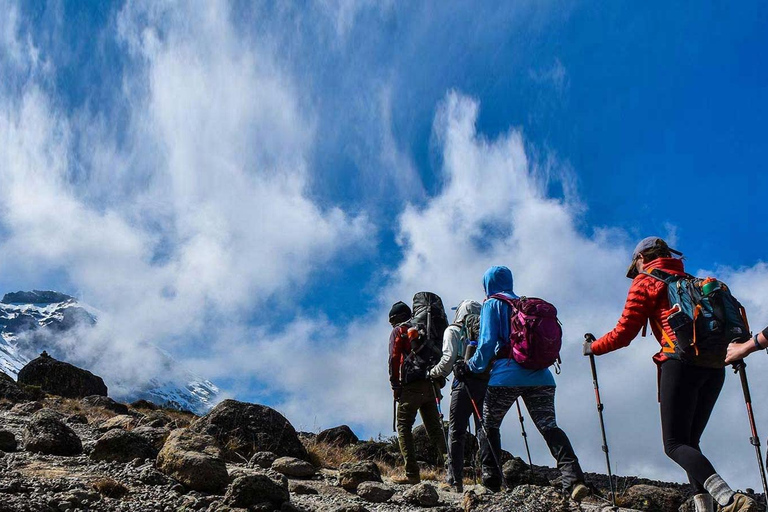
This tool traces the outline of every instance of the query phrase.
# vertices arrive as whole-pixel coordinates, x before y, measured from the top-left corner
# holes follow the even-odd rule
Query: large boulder
[[[15,436],[12,431],[2,429],[0,432],[0,452],[12,452],[16,451],[17,447],[17,441]]]
[[[317,442],[335,445],[343,447],[352,444],[358,443],[359,439],[354,433],[348,425],[342,425],[334,428],[327,429],[319,433],[316,438]]]
[[[96,407],[111,411],[121,415],[127,415],[129,411],[127,406],[112,399],[106,396],[98,395],[91,395],[83,398],[81,402],[85,405],[92,407]]]
[[[383,503],[388,501],[394,495],[395,490],[386,484],[374,482],[361,482],[357,489],[357,495],[366,501],[373,503]]]
[[[381,474],[377,465],[372,462],[365,461],[363,462],[349,462],[341,464],[339,468],[339,485],[346,490],[351,492],[355,492],[360,484],[367,481],[382,482]]]
[[[40,387],[45,393],[71,398],[81,398],[91,395],[99,395],[106,396],[108,391],[106,386],[101,378],[86,370],[81,369],[71,364],[53,359],[44,352],[41,356],[31,361],[19,371],[18,378],[19,384],[23,384]]]
[[[34,399],[24,390],[9,376],[2,372],[0,372],[0,399],[4,399],[14,403]]]
[[[437,491],[433,485],[423,482],[412,486],[403,493],[403,500],[407,503],[422,507],[431,507],[436,506],[439,502],[439,497]]]
[[[99,431],[104,432],[114,429],[122,429],[126,430],[131,428],[138,424],[139,420],[133,416],[129,415],[119,415],[108,419],[99,424],[97,428]]]
[[[417,460],[422,461],[434,466],[438,464],[438,452],[436,447],[427,434],[426,429],[423,424],[416,427],[413,431],[414,443]],[[464,456],[464,460],[470,462],[478,448],[478,444],[474,435],[467,433],[465,435]],[[447,433],[448,426],[446,422],[445,427]]]
[[[231,507],[246,508],[264,503],[268,503],[275,507],[279,508],[282,504],[289,501],[289,490],[287,486],[277,482],[264,474],[252,474],[245,476],[240,476],[233,481],[226,492],[224,502]]]
[[[505,481],[509,488],[513,488],[522,485],[530,485],[545,486],[549,484],[549,481],[545,475],[537,472],[529,466],[521,459],[517,457],[513,457],[512,459],[504,463],[502,469]]]
[[[140,436],[149,444],[159,451],[163,446],[169,435],[172,430],[165,428],[156,428],[142,425],[130,431],[133,433]]]
[[[193,422],[189,428],[193,432],[211,435],[227,448],[226,458],[235,461],[249,460],[255,453],[262,451],[270,451],[280,456],[289,456],[309,460],[308,453],[300,441],[294,428],[286,418],[270,407],[227,399],[220,403],[207,414]]]
[[[222,493],[226,487],[229,480],[225,461],[222,452],[215,439],[210,436],[193,432],[183,429],[177,429],[171,433],[157,457],[157,469],[193,490],[214,493]]]
[[[49,410],[43,409],[34,414],[23,430],[23,446],[26,451],[50,455],[72,456],[82,453],[82,442],[74,431],[60,420],[58,415]]]
[[[154,459],[157,454],[156,449],[152,446],[141,436],[134,433],[119,429],[114,429],[107,432],[97,440],[90,455],[90,459],[101,461],[107,461],[127,463],[135,459]]]
[[[375,462],[381,462],[391,466],[395,466],[402,463],[402,456],[396,443],[391,442],[369,441],[356,444],[352,449],[354,456],[359,460],[363,460]]]

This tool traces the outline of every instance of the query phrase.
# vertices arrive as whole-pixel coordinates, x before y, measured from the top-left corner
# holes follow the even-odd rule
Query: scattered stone
[[[129,429],[137,424],[137,420],[133,416],[127,415],[118,415],[106,420],[99,425],[98,428],[99,431],[104,432],[108,431],[112,429]]]
[[[17,415],[23,416],[30,415],[39,410],[43,409],[44,406],[40,402],[34,401],[30,402],[20,403],[13,406],[10,412]]]
[[[271,451],[280,456],[289,456],[308,460],[308,454],[298,437],[294,428],[286,418],[273,409],[266,406],[228,399],[220,403],[206,415],[194,421],[190,427],[191,431],[211,435],[228,448],[228,459],[239,462],[243,458],[249,459],[258,451]]]
[[[128,494],[129,490],[125,485],[110,478],[102,478],[93,483],[93,488],[97,490],[101,495],[115,499],[119,499]]]
[[[423,482],[412,486],[403,493],[403,499],[408,503],[423,507],[431,507],[436,506],[439,502],[439,497],[437,491],[433,485]]]
[[[534,471],[521,459],[517,457],[513,457],[512,459],[504,463],[502,469],[505,480],[509,488],[513,488],[520,485],[524,485],[528,484],[532,485],[543,486],[549,485],[549,481],[546,476]]]
[[[292,494],[301,495],[317,495],[318,493],[317,489],[308,485],[298,482],[291,482],[289,485],[289,489]]]
[[[159,470],[190,488],[197,491],[215,493],[221,493],[226,488],[228,481],[228,476],[225,462],[220,449],[214,438],[182,429],[177,429],[170,434],[157,458],[157,466]]]
[[[377,503],[383,503],[388,501],[394,495],[395,491],[394,489],[382,483],[372,482],[362,482],[357,489],[357,495],[368,502]]]
[[[47,410],[41,410],[34,414],[23,430],[23,444],[26,451],[51,455],[71,456],[80,454],[83,450],[81,441],[75,432],[69,427],[61,422],[58,416]]]
[[[64,421],[69,424],[78,424],[85,425],[89,423],[88,417],[83,414],[79,413],[77,414],[73,414],[69,416]]]
[[[271,469],[290,477],[305,478],[310,477],[315,474],[316,470],[312,464],[303,460],[292,457],[280,457],[273,462]]]
[[[337,508],[333,509],[333,512],[369,512],[369,510],[363,506],[359,504],[347,504]]]
[[[349,462],[341,464],[339,468],[339,483],[341,487],[350,492],[355,492],[360,484],[367,481],[382,482],[380,471],[377,465],[372,462],[365,461],[363,462]]]
[[[91,459],[99,461],[107,461],[127,463],[135,459],[154,459],[157,454],[156,449],[152,446],[141,436],[134,433],[118,429],[114,429],[107,432],[97,440],[90,455]]]
[[[256,452],[250,460],[247,465],[248,468],[254,468],[258,467],[265,468],[270,468],[278,456],[272,452]]]
[[[120,414],[128,414],[128,408],[125,404],[119,403],[109,397],[100,395],[91,395],[85,397],[80,401],[87,406],[100,408]]]
[[[685,501],[685,497],[680,491],[670,488],[663,488],[651,485],[640,484],[630,487],[621,498],[621,506],[628,508],[649,512],[664,512],[670,510],[678,510]]]
[[[0,430],[0,451],[5,452],[15,452],[18,446],[17,440],[15,436],[12,431],[6,430]]]
[[[92,395],[98,395],[107,396],[107,387],[101,378],[87,371],[65,362],[59,361],[43,353],[41,356],[31,361],[18,372],[18,383],[34,386],[39,386],[44,392],[70,398],[80,398]]]
[[[226,504],[235,507],[247,508],[261,503],[268,502],[276,506],[280,506],[285,502],[289,501],[289,492],[288,488],[277,483],[266,475],[260,474],[237,477],[230,485],[226,492],[224,500]]]
[[[330,444],[342,447],[358,443],[359,439],[354,433],[349,426],[345,425],[339,426],[325,430],[319,433],[316,438],[316,442]]]
[[[157,410],[159,409],[159,406],[147,400],[143,399],[139,399],[131,403],[130,406],[136,409]]]

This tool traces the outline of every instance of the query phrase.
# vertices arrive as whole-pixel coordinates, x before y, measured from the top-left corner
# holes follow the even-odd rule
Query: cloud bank
[[[364,166],[390,162],[391,168],[364,195],[386,201],[406,180],[408,191],[395,214],[380,218],[377,204],[368,211],[348,211],[317,193],[317,183],[335,180],[312,165],[312,155],[329,126],[317,114],[323,99],[295,70],[269,30],[244,30],[229,3],[208,3],[200,11],[182,12],[171,4],[128,2],[110,23],[109,32],[123,54],[120,81],[110,109],[64,106],[49,78],[57,72],[54,52],[40,47],[12,3],[3,22],[1,73],[12,78],[0,93],[0,275],[14,275],[38,288],[52,276],[62,276],[72,291],[101,311],[99,329],[72,344],[72,353],[81,358],[99,352],[97,371],[137,383],[152,377],[159,367],[135,349],[144,341],[155,342],[213,380],[228,379],[231,394],[254,396],[279,407],[299,428],[312,429],[348,422],[365,435],[388,434],[392,405],[386,375],[387,312],[391,303],[427,289],[439,293],[448,306],[466,298],[483,299],[481,276],[490,264],[507,264],[514,272],[517,293],[546,297],[559,307],[566,335],[563,372],[558,378],[558,414],[587,470],[601,471],[603,461],[587,360],[580,355],[583,332],[602,333],[611,328],[620,313],[629,283],[623,276],[633,242],[627,233],[607,226],[586,226],[576,170],[527,143],[520,127],[490,138],[476,130],[481,103],[460,91],[448,90],[435,107],[430,150],[436,162],[437,185],[422,183],[412,158],[396,142],[391,114],[399,102],[388,83],[365,83],[359,97],[379,99],[374,105],[349,104],[349,119],[374,119],[362,124],[373,144],[357,157],[363,176],[373,174]],[[598,359],[615,472],[681,480],[682,472],[663,455],[655,396],[656,370],[650,359],[658,345],[650,339],[637,339],[629,349]],[[297,311],[295,303],[327,268],[352,258],[374,258],[382,246],[381,231],[394,232],[399,253],[396,263],[375,270],[374,290],[361,283],[360,293],[376,295],[375,306],[353,313],[349,322],[339,324],[327,310]],[[744,471],[753,458],[738,383],[730,377],[703,444],[721,472],[739,485],[757,485]],[[768,284],[768,267],[760,262],[749,269],[715,269],[744,301],[757,322],[768,318],[768,301],[759,283]],[[361,11],[349,2],[326,2],[324,18],[340,49]],[[518,454],[522,451],[516,421],[504,423],[504,446]],[[531,435],[535,463],[552,463],[543,441]],[[567,72],[558,60],[555,70],[540,76],[563,86]],[[753,371],[753,389],[765,387],[763,372]],[[758,420],[765,424],[768,413],[757,407]]]

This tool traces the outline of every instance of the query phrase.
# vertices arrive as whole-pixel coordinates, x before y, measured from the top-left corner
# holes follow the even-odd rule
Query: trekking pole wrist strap
[[[755,346],[755,350],[761,350],[762,348],[762,347],[759,342],[758,337],[761,334],[759,333],[758,333],[754,335],[753,340]]]

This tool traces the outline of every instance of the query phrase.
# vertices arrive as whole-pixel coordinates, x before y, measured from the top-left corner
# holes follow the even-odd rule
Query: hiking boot
[[[414,485],[420,483],[420,476],[416,475],[407,475],[403,476],[396,476],[391,478],[392,482],[396,484],[409,485]]]
[[[590,492],[586,485],[582,482],[578,482],[573,485],[571,489],[570,498],[575,502],[580,503]]]
[[[463,493],[463,487],[462,483],[455,483],[443,482],[438,485],[438,489],[446,492],[450,492]]]
[[[757,512],[758,508],[756,502],[747,496],[740,493],[735,493],[730,504],[719,508],[720,512]]]

